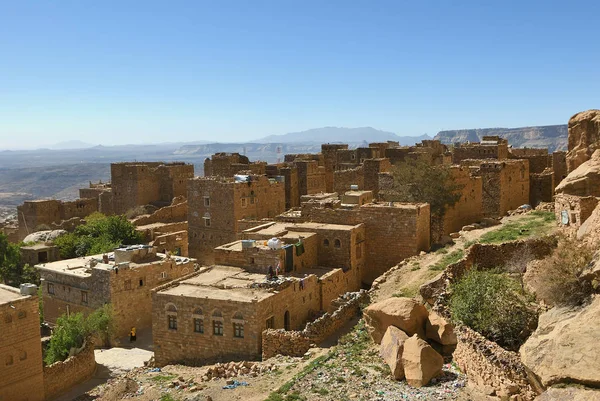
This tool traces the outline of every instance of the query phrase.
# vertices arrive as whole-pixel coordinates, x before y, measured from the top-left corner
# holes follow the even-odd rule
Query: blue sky
[[[0,148],[27,147],[76,139],[91,143],[113,144],[205,140],[232,142],[326,126],[370,126],[404,135],[433,134],[443,129],[562,124],[577,111],[600,107],[600,27],[595,18],[600,12],[600,2],[532,1],[238,1],[0,1]]]

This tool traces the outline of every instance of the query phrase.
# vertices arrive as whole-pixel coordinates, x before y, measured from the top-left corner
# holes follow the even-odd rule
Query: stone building
[[[470,166],[472,174],[482,178],[483,192],[483,217],[497,217],[504,216],[509,210],[513,210],[522,205],[529,203],[530,178],[528,160],[462,160],[461,166]]]
[[[541,202],[552,202],[553,198],[555,185],[554,181],[555,173],[549,168],[538,174],[532,173],[530,175],[530,196],[529,203],[532,207],[536,207]]]
[[[204,364],[216,360],[260,359],[262,331],[269,328],[292,330],[301,329],[307,321],[312,320],[321,312],[329,309],[332,301],[345,292],[359,289],[360,283],[359,276],[365,255],[362,251],[364,235],[364,225],[351,226],[313,223],[293,224],[271,222],[244,232],[245,239],[218,247],[215,251],[216,265],[201,268],[195,275],[158,288],[153,293],[153,334],[156,363],[161,366],[169,363]],[[270,238],[278,238],[283,246],[273,248],[264,244]],[[269,279],[269,267],[282,266],[277,278]]]
[[[111,163],[111,180],[114,214],[122,214],[136,207],[150,204],[160,207],[170,205],[174,197],[187,196],[187,180],[194,177],[194,169],[193,165],[180,162],[165,163],[161,162],[128,162],[124,163]]]
[[[547,148],[542,149],[534,148],[509,148],[509,159],[525,159],[529,161],[530,174],[539,174],[544,172],[548,168],[552,168],[552,155],[549,154]]]
[[[229,153],[221,152],[213,155],[209,158],[205,159],[204,166],[204,176],[207,177],[213,176],[230,177],[243,171],[250,171],[256,175],[264,175],[267,163],[265,162],[253,162],[251,163],[247,157],[238,153]]]
[[[223,177],[198,177],[189,181],[188,198],[189,254],[204,264],[213,264],[213,249],[218,246],[236,240],[239,233],[239,220],[253,220],[265,218],[272,218],[281,213],[285,210],[285,199],[284,184],[274,179],[270,179],[265,176],[246,175],[227,178]]]
[[[508,140],[496,136],[484,136],[481,142],[467,143],[464,144],[460,143],[455,145],[452,150],[452,164],[460,164],[463,160],[472,159],[492,159],[503,160],[508,158]]]
[[[556,187],[567,175],[567,159],[566,157],[567,153],[563,151],[557,151],[552,153],[552,169],[554,173],[554,186]]]
[[[21,253],[21,259],[22,263],[27,264],[33,266],[40,263],[44,263],[56,261],[60,259],[58,247],[49,243],[39,243],[31,245],[23,246],[20,247]]]
[[[97,255],[36,265],[40,273],[44,308],[44,319],[50,323],[55,323],[57,318],[66,313],[82,312],[87,315],[105,304],[111,304],[114,311],[116,337],[126,336],[132,326],[141,329],[151,327],[151,313],[150,292],[153,288],[190,273],[194,271],[194,259],[166,255],[156,252],[156,248],[145,245],[139,245],[118,249],[106,255]]]
[[[556,221],[563,226],[571,226],[577,228],[581,226],[590,216],[598,204],[599,198],[592,196],[586,196],[584,197],[559,193],[555,195],[555,209]]]
[[[38,300],[34,285],[32,291],[33,295],[28,295],[26,290],[22,293],[17,289],[0,284],[0,401],[41,401],[45,400],[41,341],[40,334]]]
[[[74,201],[44,200],[36,200],[26,201],[21,205],[17,207],[19,234],[18,232],[19,240],[23,240],[26,236],[42,226],[46,226],[50,229],[59,228],[62,222],[74,218],[84,218],[94,212],[98,212],[98,203],[97,199],[79,199]]]

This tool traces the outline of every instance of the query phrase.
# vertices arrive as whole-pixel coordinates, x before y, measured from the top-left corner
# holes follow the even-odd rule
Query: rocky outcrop
[[[600,196],[600,150],[596,150],[589,159],[582,163],[575,169],[570,172],[565,179],[564,178],[555,189],[555,193],[560,193],[578,196]]]
[[[566,157],[567,161],[567,166],[568,172],[572,172],[585,162],[589,160],[595,150],[600,149],[600,110],[590,110],[578,113],[571,117],[568,123],[568,152]]]
[[[569,386],[571,387],[559,388],[550,388],[539,396],[535,401],[600,401],[600,390],[597,390],[586,388],[579,386]]]
[[[405,377],[404,368],[402,361],[402,356],[405,342],[409,337],[401,330],[394,326],[389,326],[381,342],[380,355],[389,366],[393,377],[397,380],[401,380]]]
[[[23,243],[28,243],[51,242],[58,237],[67,233],[65,230],[48,230],[44,231],[39,231],[28,235],[24,238]]]
[[[598,345],[600,341],[600,296],[596,296],[588,306],[576,310],[565,308],[554,308],[540,316],[537,329],[520,349],[521,358],[524,364],[540,378],[543,384],[547,386],[557,383],[578,383],[591,385],[596,387],[600,386],[600,360],[598,352]]]
[[[434,350],[428,343],[417,336],[418,335],[414,335],[404,342],[404,349],[402,355],[402,362],[407,383],[411,386],[416,387],[421,387],[429,383],[430,380],[441,373],[443,364],[443,357]]]
[[[454,326],[444,318],[435,312],[430,312],[426,322],[426,337],[442,345],[457,345],[457,337],[454,331]]]
[[[397,327],[405,332],[410,336],[417,334],[423,338],[425,334],[424,329],[428,313],[425,307],[414,299],[410,298],[397,297],[393,297],[371,305],[364,310],[364,318],[369,332],[374,342],[378,344],[380,343],[388,327],[393,326]]]

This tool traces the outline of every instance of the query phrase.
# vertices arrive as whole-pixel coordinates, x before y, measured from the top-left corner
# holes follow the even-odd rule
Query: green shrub
[[[504,224],[500,228],[488,232],[482,235],[479,242],[484,244],[505,242],[532,237],[544,235],[555,226],[555,216],[553,212],[541,211],[533,211],[521,218]]]
[[[532,305],[532,296],[524,292],[518,282],[506,275],[487,271],[478,271],[474,269],[466,273],[461,280],[451,286],[450,310],[453,320],[466,325],[502,346],[512,349],[517,348],[531,333],[537,321],[537,310]]]
[[[446,254],[436,263],[430,266],[430,270],[443,270],[449,265],[457,262],[462,259],[464,255],[464,251],[461,249],[456,250],[451,253]]]

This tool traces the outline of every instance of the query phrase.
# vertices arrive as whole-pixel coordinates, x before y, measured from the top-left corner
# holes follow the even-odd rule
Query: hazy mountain
[[[47,146],[48,149],[55,150],[78,149],[82,149],[89,148],[95,146],[92,144],[86,143],[82,141],[76,140],[72,140],[68,141],[65,141],[51,145]]]
[[[568,131],[566,123],[565,125],[536,126],[532,127],[508,128],[496,128],[474,129],[440,131],[434,138],[446,144],[450,144],[458,142],[477,142],[481,140],[483,136],[490,135],[496,135],[508,139],[510,145],[514,147],[548,148],[550,152],[558,150],[567,150],[568,142]]]
[[[322,127],[299,132],[290,133],[279,135],[270,135],[252,142],[267,143],[290,143],[303,142],[334,143],[338,142],[343,143],[350,143],[399,141],[401,145],[412,145],[424,139],[432,139],[428,135],[414,136],[399,136],[394,133],[380,130],[370,127],[351,128],[337,127]]]

